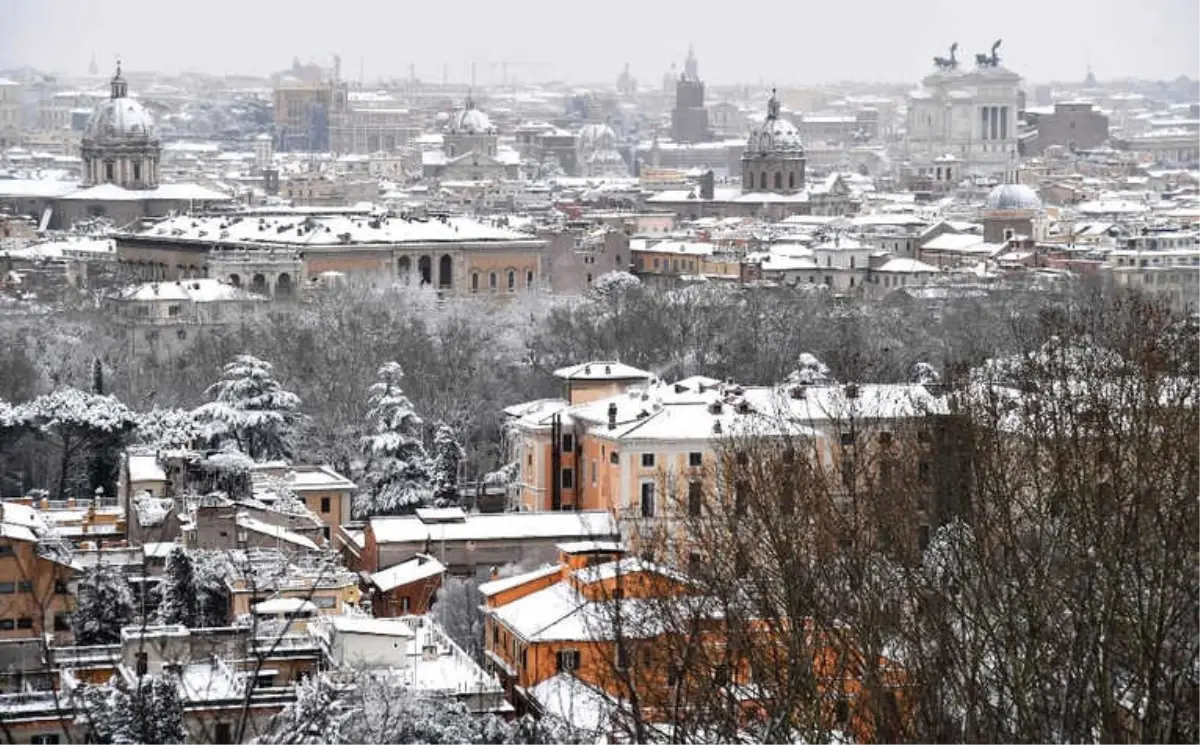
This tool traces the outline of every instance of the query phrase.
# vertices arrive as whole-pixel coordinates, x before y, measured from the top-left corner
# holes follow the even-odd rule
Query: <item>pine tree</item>
[[[165,674],[154,678],[151,685],[153,718],[152,723],[153,738],[146,742],[163,743],[182,743],[187,735],[183,725],[183,709],[179,680],[173,675]]]
[[[290,457],[293,430],[299,419],[298,408],[301,401],[295,394],[284,389],[274,378],[271,364],[250,355],[240,355],[224,367],[222,379],[206,391],[214,400],[197,408],[194,413],[204,428],[204,435],[215,444],[232,440],[246,454],[258,461]]]
[[[72,617],[76,644],[83,645],[116,644],[120,642],[122,628],[132,622],[135,608],[133,594],[127,580],[119,570],[107,565],[101,564],[86,570],[78,586],[76,609]]]
[[[197,586],[192,559],[182,547],[176,547],[170,552],[166,564],[162,584],[162,600],[158,610],[160,622],[164,624],[179,624],[190,628],[196,626],[197,618]]]
[[[459,468],[464,455],[463,449],[455,437],[453,430],[442,422],[437,428],[434,436],[432,466],[432,496],[438,506],[454,505],[459,502],[458,484]]]
[[[68,498],[68,484],[73,483],[81,491],[87,488],[83,467],[93,453],[101,452],[112,453],[113,459],[137,425],[134,413],[112,396],[87,393],[74,388],[61,388],[19,407],[21,418],[27,427],[55,441],[60,449],[59,478],[57,499]],[[115,494],[115,466],[111,472],[112,482],[105,487],[108,494]]]
[[[109,437],[97,441],[91,445],[88,463],[88,473],[90,497],[102,496],[111,498],[116,496],[120,444]],[[104,396],[104,381],[103,366],[99,357],[94,357],[92,369],[92,394],[99,396]]]
[[[412,404],[401,388],[404,373],[399,363],[389,362],[379,369],[377,382],[369,390],[368,434],[362,440],[362,448],[367,463],[364,474],[364,492],[355,503],[355,512],[360,516],[405,514],[430,501],[429,478],[429,462],[420,437],[421,418],[414,412]]]

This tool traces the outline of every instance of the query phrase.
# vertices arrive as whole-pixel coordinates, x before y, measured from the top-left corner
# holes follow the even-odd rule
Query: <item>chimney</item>
[[[610,430],[615,429],[616,425],[618,408],[615,402],[608,404],[607,416],[608,414],[608,429]]]

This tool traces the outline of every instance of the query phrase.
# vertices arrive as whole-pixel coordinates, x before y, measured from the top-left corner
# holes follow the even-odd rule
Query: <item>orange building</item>
[[[769,386],[742,386],[696,375],[670,384],[655,380],[651,374],[611,362],[594,362],[555,372],[566,381],[566,398],[536,401],[507,408],[511,424],[513,455],[518,463],[517,498],[526,511],[608,510],[623,518],[636,519],[639,529],[662,527],[674,519],[699,514],[705,495],[713,494],[722,444],[739,435],[804,441],[811,457],[849,488],[853,477],[879,475],[858,473],[858,465],[878,460],[903,461],[926,478],[934,471],[929,437],[908,438],[906,433],[929,426],[948,413],[946,401],[935,391],[920,384],[829,384],[809,385],[792,382]],[[918,448],[908,448],[908,439],[924,443]]]
[[[72,639],[70,614],[74,607],[74,593],[71,585],[83,568],[72,559],[73,551],[67,540],[49,527],[43,516],[30,506],[13,502],[2,502],[0,506],[0,639],[51,636],[57,641],[66,642]]]
[[[621,545],[601,542],[562,543],[559,563],[514,577],[494,580],[479,586],[485,601],[485,655],[487,668],[499,676],[516,705],[571,716],[571,708],[549,698],[570,691],[586,691],[612,713],[636,690],[642,715],[653,724],[672,720],[680,678],[694,675],[704,681],[724,680],[731,691],[738,690],[739,718],[747,725],[771,707],[756,696],[749,660],[725,646],[730,630],[715,599],[703,597],[690,579],[669,567],[622,555]],[[811,670],[821,682],[822,698],[830,702],[823,714],[831,728],[847,730],[861,741],[871,741],[880,730],[862,692],[861,661],[847,660],[847,640],[812,642],[814,658]],[[884,698],[899,708],[903,703],[904,672],[888,660],[881,660]],[[774,645],[781,626],[750,621],[752,634],[737,636],[758,649]],[[592,721],[575,724],[604,729],[605,722]],[[685,649],[697,652],[687,668]],[[667,604],[681,613],[660,612]]]
[[[428,612],[441,585],[446,570],[444,564],[425,554],[418,554],[413,558],[368,576],[368,584],[371,589],[372,610],[374,617],[392,617],[406,615],[421,615]]]

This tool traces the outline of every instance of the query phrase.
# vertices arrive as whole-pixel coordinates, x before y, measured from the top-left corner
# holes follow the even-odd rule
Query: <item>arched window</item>
[[[450,255],[446,254],[439,259],[439,266],[438,283],[440,288],[444,289],[448,289],[452,287],[452,259]]]
[[[511,269],[507,271],[507,290],[510,292],[514,292],[516,287],[516,275],[515,271]]]
[[[406,284],[409,282],[409,276],[411,272],[411,259],[407,256],[400,256],[397,261],[397,274],[401,281]]]
[[[765,171],[760,173],[759,188],[763,190],[767,189],[767,176]]]
[[[498,278],[496,272],[489,272],[489,289],[494,292],[498,286]]]
[[[778,189],[782,189],[782,173],[778,171],[774,173],[774,188],[778,190]]]
[[[526,289],[532,289],[534,284],[534,272],[530,270],[526,272]]]
[[[795,172],[789,172],[788,186],[790,190],[795,190]]]
[[[420,284],[425,285],[432,284],[433,279],[432,274],[432,259],[428,256],[421,256],[418,261],[418,270],[420,277]]]
[[[593,277],[591,273],[586,274],[586,281],[587,285],[591,286],[593,279]]]
[[[471,272],[471,291],[475,292],[479,290],[480,278],[478,272]]]

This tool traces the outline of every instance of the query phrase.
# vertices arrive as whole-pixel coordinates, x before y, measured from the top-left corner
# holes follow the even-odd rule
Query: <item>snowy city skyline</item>
[[[456,19],[446,18],[443,5],[383,5],[372,2],[346,2],[335,7],[307,2],[238,4],[222,0],[206,3],[202,13],[164,12],[160,4],[136,0],[106,2],[5,0],[6,23],[0,31],[0,67],[31,66],[66,75],[83,74],[94,55],[103,70],[123,55],[128,69],[263,75],[285,68],[293,58],[329,66],[334,54],[341,54],[343,76],[350,80],[407,77],[411,71],[427,82],[469,83],[488,85],[502,80],[592,82],[614,78],[628,61],[633,75],[648,84],[682,61],[689,44],[695,45],[705,79],[717,84],[762,82],[795,85],[849,81],[900,83],[914,80],[926,73],[931,55],[940,54],[955,40],[967,53],[986,52],[994,39],[1003,38],[1005,55],[1028,81],[1082,80],[1089,66],[1098,78],[1173,79],[1181,74],[1196,78],[1200,53],[1197,4],[1186,0],[1156,0],[1133,7],[1108,0],[1088,3],[1012,0],[997,14],[974,5],[938,1],[898,4],[876,0],[828,7],[776,2],[757,3],[732,25],[722,16],[743,11],[735,6],[685,4],[672,0],[643,5],[617,0],[581,19],[555,4],[532,0],[501,4],[457,3]],[[172,33],[173,24],[185,21],[188,33]],[[742,38],[728,34],[728,28],[744,28]],[[441,24],[445,33],[426,33]]]

